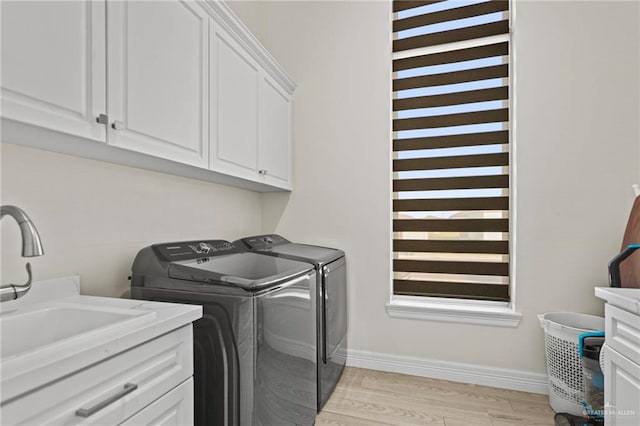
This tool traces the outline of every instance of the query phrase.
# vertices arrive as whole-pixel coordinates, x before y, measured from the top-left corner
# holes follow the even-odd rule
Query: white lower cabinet
[[[181,422],[193,418],[193,367],[192,326],[190,324],[121,353],[105,354],[106,359],[92,366],[62,378],[25,395],[6,402],[2,407],[2,422],[8,425],[116,425],[127,421],[128,425],[147,424],[190,424]]]
[[[640,289],[624,289],[612,288],[610,289],[597,289],[596,295],[603,298],[608,302],[605,306],[605,334],[604,363],[605,393],[604,397],[605,407],[605,426],[640,426],[640,306],[638,302],[640,298]]]
[[[193,378],[190,379],[178,386],[138,413],[123,423],[122,426],[179,426],[192,425],[194,422],[194,414],[193,410],[194,398]]]
[[[633,363],[628,359],[609,347],[605,347],[605,423],[608,426],[636,426],[640,425],[640,364]]]

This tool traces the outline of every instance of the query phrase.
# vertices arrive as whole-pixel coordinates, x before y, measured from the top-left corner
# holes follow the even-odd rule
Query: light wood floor
[[[419,377],[348,367],[345,371],[333,394],[316,420],[316,426],[339,425],[351,426],[388,425],[400,426],[405,425],[487,426],[536,425],[554,425],[554,413],[548,403],[548,396],[476,385],[465,384]]]

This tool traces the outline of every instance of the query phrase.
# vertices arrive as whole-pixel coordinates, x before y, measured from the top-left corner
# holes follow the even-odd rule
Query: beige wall
[[[631,186],[639,177],[639,14],[637,2],[564,2],[518,1],[515,31],[515,93],[516,255],[517,309],[525,315],[518,329],[389,318],[385,310],[390,286],[390,191],[389,2],[275,2],[232,4],[233,8],[298,83],[294,104],[295,190],[290,194],[263,194],[263,231],[276,231],[296,240],[342,247],[348,254],[349,304],[349,340],[352,349],[540,372],[544,371],[543,336],[536,314],[556,310],[602,313],[602,303],[593,296],[593,287],[606,284],[606,263],[618,250],[632,197]]]
[[[40,280],[75,274],[81,275],[81,293],[90,295],[119,296],[128,293],[132,260],[138,250],[150,244],[158,242],[208,238],[234,239],[245,234],[259,232],[261,227],[261,199],[258,193],[205,182],[64,155],[8,144],[1,144],[1,204],[14,204],[24,209],[34,222],[43,241],[45,256],[28,259],[20,257],[20,238],[18,228],[12,219],[6,217],[1,221],[2,239],[2,283],[22,283],[26,278],[24,266],[27,260],[31,262],[35,279]]]

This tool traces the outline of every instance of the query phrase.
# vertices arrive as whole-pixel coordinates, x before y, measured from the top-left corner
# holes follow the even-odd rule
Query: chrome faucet
[[[6,215],[13,217],[17,222],[20,228],[22,239],[22,257],[32,257],[44,255],[44,253],[39,235],[35,227],[25,212],[19,208],[14,206],[6,205],[0,207],[0,219]],[[28,279],[26,283],[22,285],[10,284],[0,286],[0,302],[16,299],[24,295],[30,290],[32,278],[30,263],[26,263],[26,268],[28,275]]]

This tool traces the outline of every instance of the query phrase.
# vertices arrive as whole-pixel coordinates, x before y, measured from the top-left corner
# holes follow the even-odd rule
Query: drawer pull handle
[[[138,385],[131,383],[126,383],[122,390],[104,400],[89,408],[80,408],[75,412],[76,416],[83,417],[88,417],[92,415],[106,407],[121,398],[132,392],[137,389]]]

